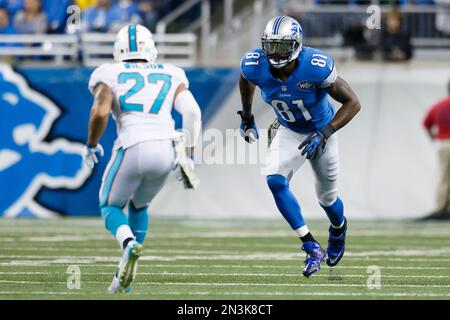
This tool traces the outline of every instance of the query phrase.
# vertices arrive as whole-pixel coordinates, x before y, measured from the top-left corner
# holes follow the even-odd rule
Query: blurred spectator
[[[95,32],[108,32],[110,25],[113,21],[111,15],[111,0],[98,0],[95,6],[85,11],[83,18],[83,27],[84,31]]]
[[[22,9],[24,4],[24,0],[0,0],[0,7],[6,8],[8,11],[11,18],[11,21],[15,14]]]
[[[65,29],[67,17],[67,9],[70,5],[74,4],[74,0],[57,0],[59,1],[51,0],[42,0],[43,8],[44,12],[47,14],[48,20],[48,33],[63,33]]]
[[[367,35],[367,29],[366,24],[359,20],[354,20],[351,24],[344,32],[343,36],[344,40],[344,46],[351,47],[355,50],[355,55],[357,59],[364,60],[369,60],[373,58],[374,46],[370,42]]]
[[[440,32],[445,36],[450,36],[450,0],[435,0],[435,1],[438,5],[438,11],[436,14],[436,29]]]
[[[412,47],[411,42],[410,35],[402,30],[402,24],[401,13],[397,10],[393,9],[387,13],[385,24],[385,28],[383,28],[382,36],[381,41],[381,48],[383,55],[383,59],[389,61],[397,61],[397,62],[410,60],[412,57]]]
[[[431,107],[424,121],[424,126],[432,140],[439,140],[439,149],[438,149],[440,168],[440,178],[438,189],[436,211],[430,215],[423,218],[421,220],[438,219],[450,219],[450,80],[448,86],[448,97]]]
[[[97,1],[95,0],[76,0],[75,3],[76,5],[80,7],[81,10],[85,10],[95,5]]]
[[[156,28],[156,26],[159,16],[157,9],[154,3],[149,1],[143,0],[139,2],[139,10],[142,16],[144,25],[149,28],[152,32],[154,32]]]
[[[16,15],[14,19],[14,26],[19,33],[30,34],[36,34],[45,33],[47,30],[47,16],[42,10],[42,5],[41,0],[25,0],[23,10],[19,11]]]
[[[3,7],[0,7],[0,34],[15,34],[17,33],[14,27],[12,26],[11,25],[10,20],[9,13],[7,9]],[[0,45],[1,47],[1,43]]]
[[[139,5],[135,1],[129,0],[118,0],[117,4],[111,6],[110,12],[110,16],[111,22],[110,20],[108,31],[111,32],[116,32],[120,30],[124,26],[130,23],[139,24],[143,22],[140,15]]]

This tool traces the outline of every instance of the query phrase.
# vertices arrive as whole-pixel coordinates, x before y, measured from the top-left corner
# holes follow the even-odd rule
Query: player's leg
[[[136,169],[136,148],[132,147],[125,150],[121,148],[113,151],[113,154],[104,174],[100,191],[100,207],[103,218],[105,222],[105,226],[118,241],[121,248],[124,249],[130,240],[134,239],[134,235],[129,226],[128,220],[121,208],[124,208],[130,196],[135,192],[141,181],[141,179]]]
[[[128,220],[130,228],[136,238],[139,243],[143,244],[146,238],[148,230],[149,222],[148,210],[148,206],[146,205],[139,207],[134,204],[133,200],[130,200],[128,206]]]
[[[337,135],[332,135],[328,141],[323,154],[316,159],[310,161],[316,177],[316,191],[320,204],[325,211],[330,221],[329,236],[327,251],[327,265],[332,266],[337,264],[343,256],[345,248],[345,238],[347,226],[346,219],[344,215],[344,206],[342,201],[338,196],[337,179],[339,171],[339,161],[338,142]]]
[[[450,143],[446,142],[441,142],[438,155],[439,155],[439,182],[437,196],[437,205],[436,212],[440,212],[440,216],[445,216],[446,211],[449,209],[450,187],[450,180],[449,182],[450,174]]]
[[[141,144],[139,157],[140,171],[143,178],[139,186],[130,201],[129,208],[129,224],[138,242],[143,243],[147,235],[149,223],[148,209],[148,205],[162,188],[168,176],[172,169],[174,160],[174,151],[171,140],[165,140],[161,141],[151,141]]]
[[[303,244],[302,248],[308,255],[305,268],[302,273],[308,277],[320,269],[320,264],[323,259],[323,254],[320,245],[314,238],[310,232],[303,218],[300,205],[291,191],[289,187],[289,182],[293,175],[298,169],[305,162],[306,158],[302,156],[298,148],[304,137],[288,129],[281,127],[278,132],[271,145],[269,150],[268,163],[265,169],[265,173],[267,176],[267,182],[279,210],[283,216],[301,240]]]
[[[142,180],[137,169],[138,144],[125,150],[122,147],[114,151],[110,162],[105,172],[100,193],[100,204],[102,216],[104,219],[106,227],[118,241],[122,250],[122,256],[118,266],[118,270],[108,290],[110,293],[123,292],[129,292],[130,288],[129,285],[134,276],[136,263],[142,252],[142,245],[136,241],[127,218],[122,210],[131,195],[135,192]]]

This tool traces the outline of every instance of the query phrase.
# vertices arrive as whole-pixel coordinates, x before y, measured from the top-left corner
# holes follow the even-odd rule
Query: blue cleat
[[[329,237],[327,249],[327,257],[326,261],[327,265],[331,267],[336,266],[344,255],[345,247],[345,241],[347,226],[347,221],[344,217],[344,225],[342,228],[341,234],[337,237],[332,234],[332,226],[330,226],[329,231]]]
[[[320,265],[324,258],[324,252],[319,243],[311,241],[303,243],[302,250],[307,253],[307,258],[305,261],[305,267],[303,270],[303,274],[305,277],[309,277],[320,270]]]

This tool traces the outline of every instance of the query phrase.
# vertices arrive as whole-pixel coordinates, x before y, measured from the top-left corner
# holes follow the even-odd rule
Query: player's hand
[[[317,155],[319,150],[322,151],[324,150],[326,142],[326,140],[323,134],[319,131],[318,131],[309,135],[302,143],[297,149],[302,150],[301,155],[305,155],[306,153],[306,158],[308,159],[315,158]]]
[[[104,156],[104,152],[103,147],[99,144],[95,145],[97,146],[90,146],[86,145],[83,151],[83,155],[85,164],[90,168],[93,169],[94,167],[98,162],[97,154],[101,156],[102,157]]]
[[[240,127],[240,131],[241,135],[244,139],[246,142],[251,143],[259,139],[259,135],[258,130],[255,123],[253,114],[251,117],[244,117],[241,110],[237,112],[241,117],[242,121]]]
[[[188,169],[193,172],[195,168],[194,160],[191,157],[187,157],[186,160],[186,164]],[[183,179],[183,175],[181,167],[180,166],[178,162],[175,168],[175,169],[179,169],[176,175],[176,177],[178,181],[182,181]]]
[[[309,159],[313,158],[314,160],[318,155],[324,151],[327,139],[335,132],[335,129],[329,125],[328,125],[320,130],[311,134],[302,142],[298,148],[300,150],[302,150],[301,155],[305,155],[306,153],[306,158]]]

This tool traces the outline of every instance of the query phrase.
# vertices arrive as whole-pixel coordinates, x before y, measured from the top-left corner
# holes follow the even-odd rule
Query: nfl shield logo
[[[281,86],[281,90],[283,91],[287,91],[287,86]]]

